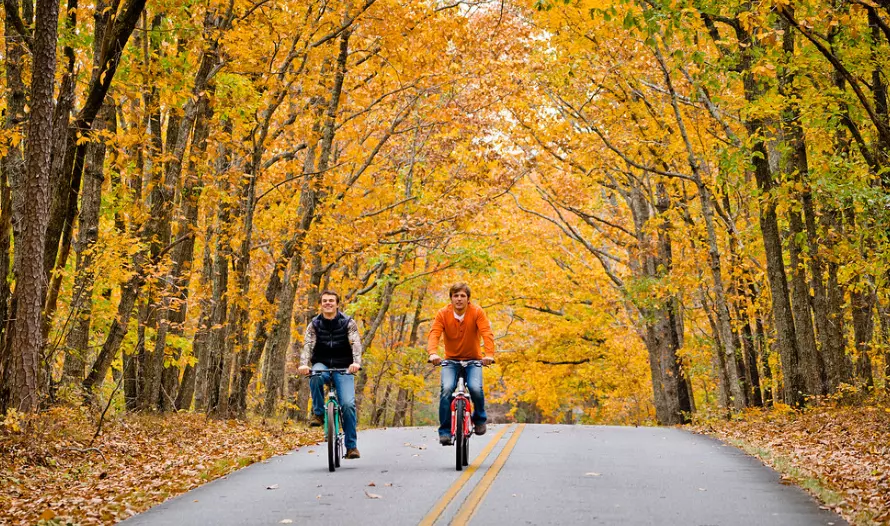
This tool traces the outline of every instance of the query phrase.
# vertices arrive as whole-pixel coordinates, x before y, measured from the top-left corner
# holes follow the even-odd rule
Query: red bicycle
[[[473,406],[465,381],[463,374],[459,374],[456,388],[453,394],[453,399],[451,403],[451,429],[452,441],[456,448],[456,470],[461,471],[463,467],[468,465],[469,453],[469,440],[473,433],[474,428],[472,420]],[[444,360],[438,365],[442,366],[456,363],[465,368],[469,366],[484,366],[481,360],[466,360],[462,361],[452,360]]]

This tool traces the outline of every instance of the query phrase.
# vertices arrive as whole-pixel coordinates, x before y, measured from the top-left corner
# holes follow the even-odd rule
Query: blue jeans
[[[438,432],[440,436],[451,436],[451,403],[453,399],[453,393],[456,388],[459,376],[463,376],[474,407],[472,418],[473,424],[480,424],[486,422],[487,418],[484,405],[483,380],[482,366],[470,365],[463,367],[458,363],[454,362],[441,366],[441,385],[439,409],[440,426]]]
[[[353,375],[330,373],[324,373],[320,376],[314,376],[310,378],[310,389],[312,401],[312,412],[316,415],[323,417],[325,412],[324,405],[324,385],[332,375],[339,403],[342,409],[343,417],[342,425],[345,436],[345,445],[347,449],[356,448],[357,433],[356,428],[357,420],[355,402],[355,384]],[[325,371],[329,368],[324,363],[315,363],[312,367],[313,371]]]

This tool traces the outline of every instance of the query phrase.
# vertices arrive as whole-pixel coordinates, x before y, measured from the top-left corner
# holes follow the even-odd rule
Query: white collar
[[[466,309],[463,314],[459,315],[455,312],[453,311],[454,318],[461,322],[463,321],[466,314]]]

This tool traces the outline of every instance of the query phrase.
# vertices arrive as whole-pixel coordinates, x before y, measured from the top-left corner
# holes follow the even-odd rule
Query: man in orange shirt
[[[473,360],[481,360],[482,365],[489,365],[494,362],[494,339],[489,322],[482,308],[470,302],[470,288],[464,283],[457,283],[449,289],[451,303],[438,311],[429,334],[427,348],[430,362],[438,366],[443,360],[438,354],[439,338],[444,335],[445,357],[446,363],[442,366],[439,412],[440,426],[438,432],[441,445],[452,445],[451,428],[451,405],[453,392],[456,388],[459,375],[463,375],[474,407],[472,418],[476,435],[485,434],[487,416],[485,412],[484,401],[482,368],[478,363],[462,366],[458,361]],[[480,347],[480,337],[484,343],[484,356]]]

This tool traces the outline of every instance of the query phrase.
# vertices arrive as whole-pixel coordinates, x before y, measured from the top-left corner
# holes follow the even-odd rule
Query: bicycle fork
[[[469,397],[462,394],[457,396],[452,400],[451,407],[451,436],[457,436],[457,426],[456,403],[458,399],[463,399],[465,403],[465,407],[462,424],[464,431],[464,435],[468,435],[470,430],[472,429],[472,421],[471,417],[473,410],[472,403]]]

